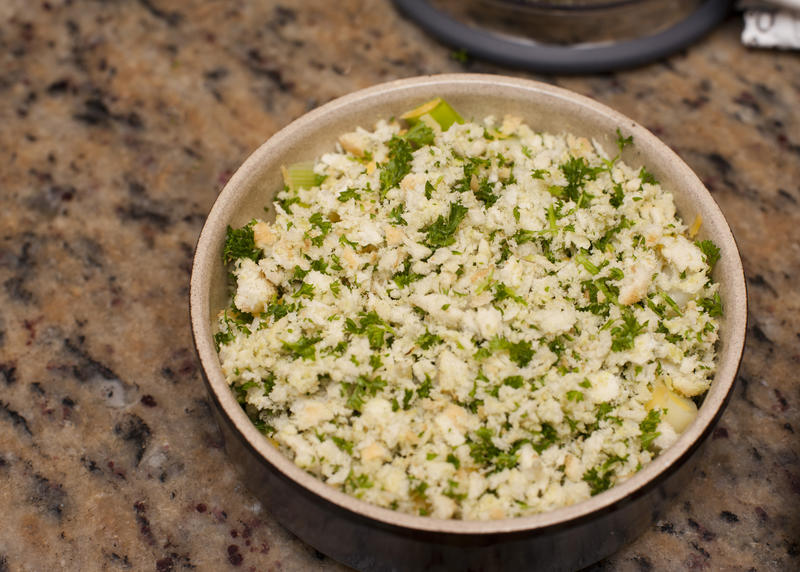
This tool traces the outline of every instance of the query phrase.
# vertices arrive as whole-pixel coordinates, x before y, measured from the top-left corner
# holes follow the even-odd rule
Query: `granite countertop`
[[[222,570],[228,567],[255,570],[345,570],[284,530],[243,486],[226,458],[194,356],[188,318],[188,283],[193,247],[206,215],[224,182],[255,147],[295,117],[339,95],[387,80],[419,74],[463,71],[526,74],[456,57],[399,15],[388,1],[318,0],[295,3],[145,0],[114,2],[4,0],[0,5],[0,467],[0,570]],[[739,44],[740,22],[734,17],[700,43],[666,61],[632,71],[591,76],[539,78],[593,97],[644,124],[675,149],[704,180],[730,222],[739,243],[748,279],[751,314],[747,346],[735,393],[699,462],[695,478],[661,520],[594,570],[732,569],[785,570],[800,568],[800,385],[795,381],[800,362],[800,58],[797,54],[747,50]]]

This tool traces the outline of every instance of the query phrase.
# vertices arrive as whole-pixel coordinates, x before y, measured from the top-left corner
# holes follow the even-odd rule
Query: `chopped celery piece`
[[[665,410],[663,419],[672,426],[675,431],[680,434],[688,427],[697,415],[698,409],[694,402],[690,399],[674,392],[665,386],[662,382],[658,381],[654,386],[651,399],[645,406],[648,411],[655,409]]]
[[[318,179],[313,169],[314,165],[314,161],[306,161],[293,164],[283,170],[284,183],[288,186],[290,190],[295,191],[301,188],[310,188],[314,187]]]
[[[420,121],[421,117],[427,114],[439,124],[444,132],[454,123],[464,123],[463,119],[446,101],[441,98],[437,98],[401,115],[401,118],[405,120],[412,126]]]
[[[693,223],[687,232],[689,238],[694,239],[701,227],[703,219],[701,215],[697,214]]]

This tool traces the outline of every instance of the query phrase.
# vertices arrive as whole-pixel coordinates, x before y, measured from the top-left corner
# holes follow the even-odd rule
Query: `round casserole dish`
[[[588,98],[546,84],[501,76],[457,74],[413,78],[380,85],[339,98],[309,113],[282,129],[255,151],[235,173],[216,200],[198,240],[191,280],[190,309],[194,339],[203,374],[231,461],[240,469],[244,483],[264,502],[270,513],[292,532],[322,552],[360,570],[544,569],[567,570],[584,567],[614,552],[658,518],[660,508],[676,495],[691,474],[691,463],[723,411],[732,389],[743,350],[746,326],[746,287],[740,257],[728,225],[710,194],[686,164],[652,134],[628,118]],[[633,135],[635,145],[626,148],[622,158],[631,165],[645,165],[673,195],[679,213],[685,222],[701,215],[703,222],[698,238],[714,240],[722,254],[713,272],[725,310],[721,321],[717,373],[696,418],[675,443],[630,479],[579,504],[532,516],[490,521],[443,520],[400,513],[366,503],[328,486],[299,468],[257,430],[235,399],[223,375],[213,341],[215,316],[228,302],[227,276],[221,257],[227,226],[239,227],[261,213],[283,185],[280,166],[313,159],[334,147],[338,136],[359,126],[371,128],[378,119],[392,117],[436,97],[443,97],[466,118],[509,113],[520,116],[536,131],[569,132],[597,140],[611,156],[615,153],[618,127],[624,136]]]

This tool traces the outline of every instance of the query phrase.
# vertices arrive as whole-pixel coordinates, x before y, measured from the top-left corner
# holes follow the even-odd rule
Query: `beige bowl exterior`
[[[243,479],[285,526],[323,552],[356,568],[382,570],[539,568],[567,570],[585,566],[613,552],[651,524],[664,500],[672,496],[690,474],[687,462],[704,441],[721,414],[732,389],[743,350],[746,327],[746,287],[741,261],[732,233],[713,198],[690,168],[654,135],[630,119],[586,97],[542,83],[494,75],[454,74],[418,77],[383,84],[341,97],[303,116],[270,138],[247,159],[221,192],[208,217],[197,244],[191,280],[191,320],[196,348],[232,461],[243,470]],[[510,113],[521,116],[535,131],[568,132],[596,139],[612,157],[616,152],[616,129],[634,137],[634,145],[625,149],[623,159],[632,166],[645,165],[672,194],[680,214],[689,225],[700,215],[703,222],[699,238],[712,238],[722,252],[714,273],[724,306],[717,373],[697,417],[675,444],[629,480],[582,503],[533,516],[491,521],[442,520],[405,514],[374,506],[331,488],[294,465],[255,428],[236,401],[223,376],[213,342],[215,315],[228,304],[227,274],[220,260],[227,225],[239,226],[260,215],[283,185],[279,166],[315,158],[334,147],[338,135],[358,127],[371,128],[378,119],[392,117],[440,95],[467,119]]]

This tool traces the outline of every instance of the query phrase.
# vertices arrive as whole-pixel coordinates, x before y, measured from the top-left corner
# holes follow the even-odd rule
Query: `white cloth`
[[[744,27],[741,39],[743,44],[754,47],[788,49],[800,50],[800,0],[740,0],[738,7],[745,10],[744,15]]]

